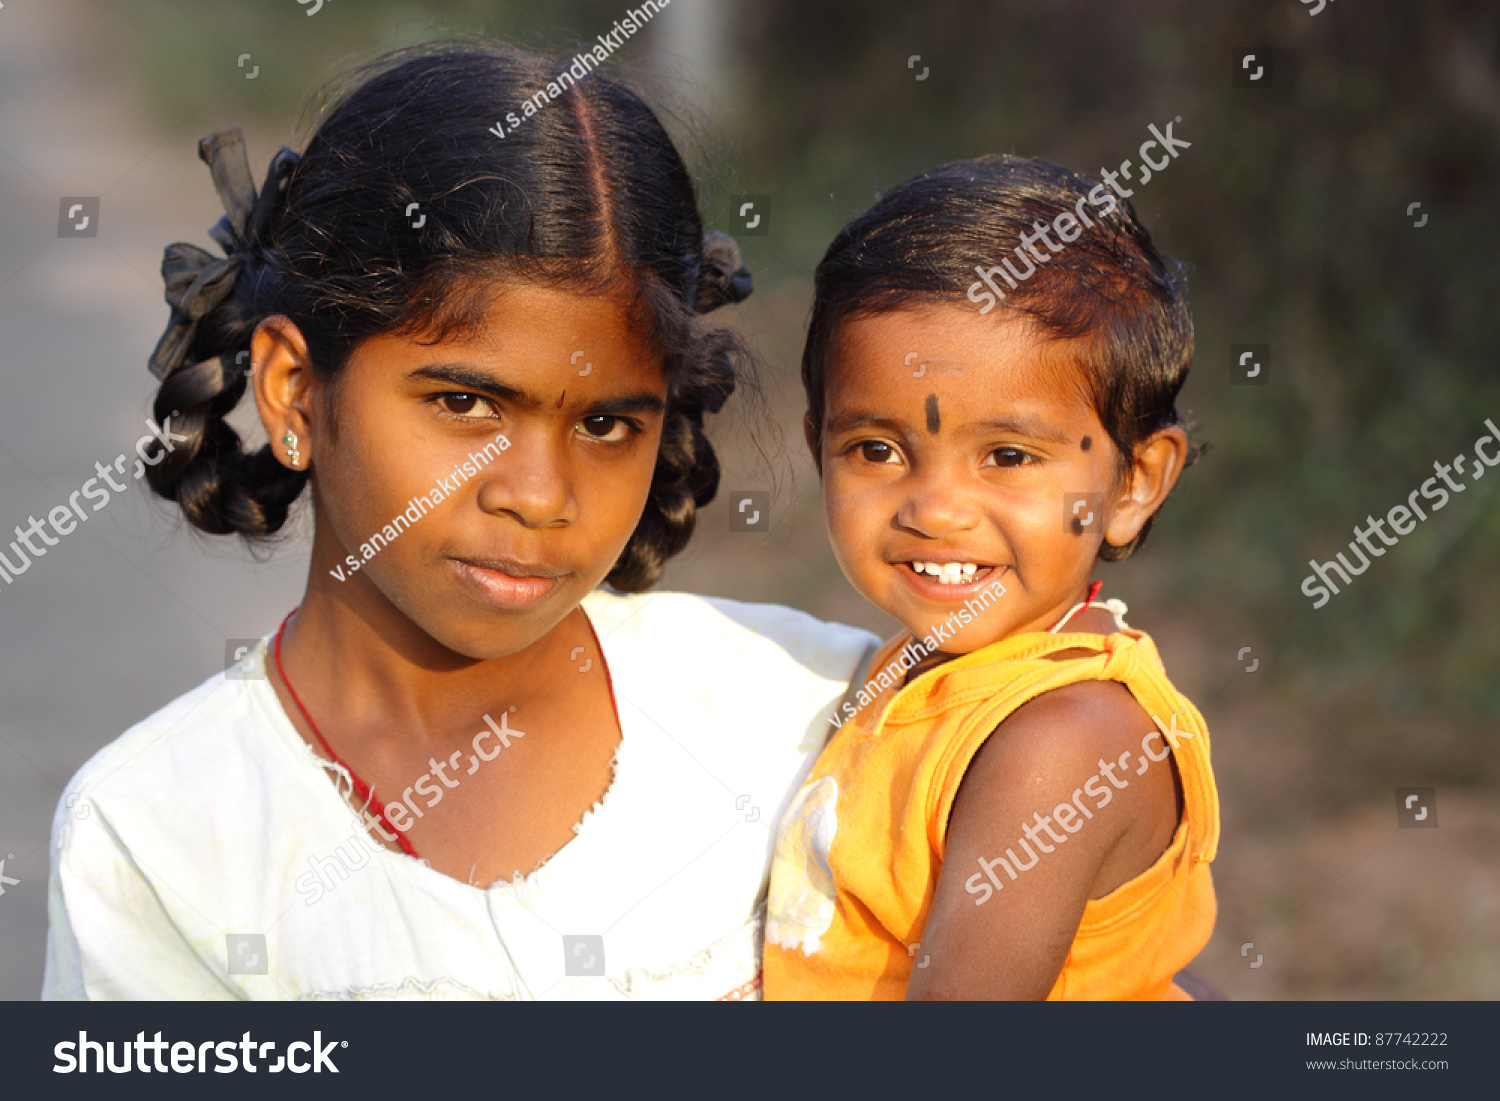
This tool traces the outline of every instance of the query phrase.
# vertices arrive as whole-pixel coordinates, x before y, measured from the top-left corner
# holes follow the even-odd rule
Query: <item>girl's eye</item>
[[[993,465],[1001,467],[1014,467],[1024,465],[1033,460],[1033,456],[1017,448],[1005,447],[996,449],[987,457],[994,461],[984,465]]]
[[[473,394],[463,393],[440,394],[437,400],[444,410],[454,416],[466,419],[482,419],[497,415],[490,400]]]
[[[608,415],[597,415],[583,418],[578,424],[588,438],[608,443],[618,443],[623,442],[638,431],[638,427],[626,418]]]
[[[877,441],[864,441],[857,445],[862,458],[869,462],[880,464],[891,463],[897,461],[899,457],[895,449],[888,444]]]

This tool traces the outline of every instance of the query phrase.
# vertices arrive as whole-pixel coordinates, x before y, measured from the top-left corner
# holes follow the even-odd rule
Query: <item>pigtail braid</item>
[[[753,379],[753,358],[735,331],[720,328],[691,334],[674,375],[648,502],[634,534],[606,581],[619,590],[628,592],[648,590],[660,579],[666,561],[686,547],[694,531],[698,510],[714,500],[720,481],[720,463],[704,428],[704,414],[720,412],[741,379]],[[751,277],[731,236],[712,230],[704,237],[704,255],[693,300],[694,313],[705,313],[726,304],[743,300],[751,292]]]
[[[304,470],[290,470],[275,459],[268,444],[253,453],[244,452],[240,435],[225,419],[245,393],[249,370],[224,365],[226,357],[215,356],[176,371],[162,384],[154,403],[156,419],[187,439],[176,443],[157,465],[147,468],[147,482],[158,495],[177,502],[191,525],[210,534],[240,534],[260,538],[274,533],[284,525],[290,506],[302,491],[309,474]]]
[[[180,242],[167,247],[161,268],[172,316],[150,360],[151,372],[162,381],[152,406],[157,420],[181,438],[146,471],[148,484],[157,495],[178,503],[190,524],[208,533],[266,537],[279,529],[308,478],[307,471],[284,468],[267,445],[251,455],[243,451],[241,438],[225,419],[243,397],[250,371],[250,340],[261,314],[256,308],[263,289],[275,280],[263,242],[273,215],[285,205],[286,186],[300,159],[285,147],[273,159],[264,186],[257,192],[252,183],[241,129],[233,125],[214,132],[199,143],[199,157],[207,163],[227,214],[208,231],[225,253],[221,259],[194,245]]]

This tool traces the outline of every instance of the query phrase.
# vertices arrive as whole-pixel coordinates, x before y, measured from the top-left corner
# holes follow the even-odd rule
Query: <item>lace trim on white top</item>
[[[352,808],[355,804],[349,797],[355,794],[352,778],[347,768],[340,764],[320,756],[295,728],[270,683],[268,674],[262,682],[272,696],[277,710],[285,717],[293,736],[301,746],[307,760],[333,776],[335,795]],[[604,808],[619,787],[620,756],[625,744],[624,731],[612,755],[610,778],[605,790],[571,827],[575,839],[590,821]],[[489,891],[496,887],[536,886],[535,882],[544,868],[573,842],[569,841],[545,857],[525,875],[518,871],[508,880],[502,878],[487,886],[475,883],[471,877],[465,884],[479,891]],[[359,809],[359,821],[367,834],[383,851],[401,859],[412,859],[402,852],[389,848],[370,825],[369,805],[376,793],[372,784],[369,797]],[[245,660],[249,661],[259,654],[263,662],[268,662],[272,634],[260,639],[256,650]],[[430,862],[417,856],[413,862],[431,870]]]

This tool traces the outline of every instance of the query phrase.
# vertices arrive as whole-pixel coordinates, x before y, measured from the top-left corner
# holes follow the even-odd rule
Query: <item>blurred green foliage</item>
[[[742,47],[756,82],[745,158],[774,190],[805,211],[793,240],[823,243],[873,192],[943,161],[1002,151],[1044,156],[1093,175],[1133,153],[1149,126],[1182,117],[1176,133],[1194,143],[1134,199],[1161,248],[1189,264],[1197,334],[1197,361],[1183,398],[1213,449],[1181,482],[1151,556],[1186,601],[1248,624],[1274,647],[1303,699],[1403,711],[1437,707],[1489,731],[1488,759],[1500,710],[1500,587],[1494,575],[1500,536],[1500,476],[1472,484],[1318,611],[1298,589],[1311,557],[1328,561],[1369,514],[1381,515],[1482,434],[1500,409],[1499,336],[1492,316],[1500,287],[1500,215],[1493,186],[1500,168],[1500,8],[1480,3],[1372,3],[1328,9],[1317,19],[1298,3],[1070,2],[867,6],[856,21],[845,7],[821,3],[761,3]],[[1270,385],[1229,386],[1230,343],[1272,344]],[[1276,51],[1271,89],[1232,88],[1232,50],[1265,44]],[[932,72],[919,83],[905,65],[912,53]],[[1419,230],[1405,211],[1416,200],[1430,216]]]
[[[1325,562],[1351,540],[1353,526],[1394,506],[1500,417],[1496,179],[1500,158],[1500,7],[1478,0],[1383,0],[1329,5],[1317,18],[1295,0],[1195,0],[836,4],[825,0],[717,0],[726,9],[736,97],[720,123],[739,191],[774,195],[779,226],[773,237],[743,242],[764,286],[806,279],[837,228],[884,188],[941,162],[999,151],[1043,156],[1093,175],[1133,154],[1154,122],[1193,144],[1133,200],[1163,250],[1188,264],[1198,337],[1196,365],[1182,398],[1213,448],[1184,478],[1137,569],[1162,577],[1170,597],[1214,625],[1214,638],[1251,637],[1273,654],[1280,689],[1333,728],[1435,715],[1476,737],[1450,738],[1429,768],[1456,779],[1500,778],[1495,732],[1500,715],[1500,587],[1494,575],[1500,536],[1500,471],[1471,485],[1318,611],[1298,589],[1311,557]],[[133,31],[139,71],[163,120],[177,121],[220,89],[222,112],[299,119],[321,80],[384,49],[451,31],[485,30],[534,47],[563,49],[607,29],[628,5],[623,0],[526,3],[332,0],[312,19],[292,0],[249,4],[142,3]],[[1272,88],[1232,88],[1232,50],[1269,45],[1276,52]],[[1229,386],[1231,343],[1272,345],[1270,385]],[[251,51],[262,72],[252,83],[235,66],[237,54]],[[931,74],[919,82],[906,62],[914,53]],[[1419,229],[1405,211],[1413,201],[1430,217]]]

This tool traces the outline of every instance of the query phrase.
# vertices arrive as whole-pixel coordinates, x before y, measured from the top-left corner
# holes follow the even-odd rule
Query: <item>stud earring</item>
[[[292,467],[297,468],[300,464],[300,453],[297,447],[298,439],[295,433],[288,430],[283,441],[288,447],[287,457]]]

